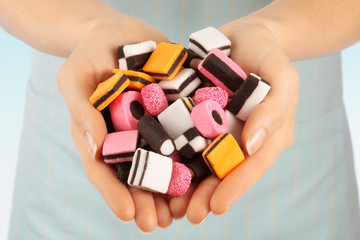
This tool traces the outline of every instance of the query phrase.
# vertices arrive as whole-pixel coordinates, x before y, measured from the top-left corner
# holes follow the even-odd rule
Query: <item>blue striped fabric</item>
[[[193,226],[185,219],[175,222],[167,230],[157,229],[152,235],[143,235],[136,227],[134,222],[126,224],[120,222],[108,208],[100,195],[87,179],[70,134],[70,120],[64,103],[56,87],[56,72],[65,60],[33,50],[32,69],[27,88],[27,101],[16,181],[9,239],[185,239],[274,239],[279,240],[298,239],[359,239],[359,211],[351,145],[342,98],[341,73],[341,60],[339,54],[293,63],[300,74],[300,94],[296,117],[294,144],[280,155],[276,162],[264,176],[224,216],[216,217],[210,214],[200,226]],[[141,0],[126,1],[108,0],[107,3],[126,13],[135,15],[147,21],[167,35],[173,41],[187,45],[187,37],[192,32],[210,25],[218,27],[227,22],[253,12],[270,1],[235,0],[231,1],[209,0],[188,1],[162,0]]]

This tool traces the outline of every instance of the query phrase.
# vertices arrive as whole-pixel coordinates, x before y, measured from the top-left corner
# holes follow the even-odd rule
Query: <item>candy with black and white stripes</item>
[[[178,72],[187,57],[187,53],[185,49],[182,45],[178,44],[168,43],[159,43],[154,51],[144,66],[142,70],[156,79],[165,80],[172,80]]]
[[[202,61],[203,57],[202,57],[193,51],[189,49],[186,49],[188,55],[182,67],[191,68],[197,71],[199,63]]]
[[[118,53],[119,69],[126,70],[132,70],[141,69],[147,61],[152,53],[155,49],[157,44],[153,41],[150,40],[148,41],[138,43],[125,45],[123,46],[119,46],[117,51]]]
[[[204,59],[199,65],[198,68],[200,72],[217,86],[223,89],[228,93],[230,97],[237,91],[246,78],[245,72],[232,60],[222,52],[217,49],[212,49]]]
[[[102,152],[104,159],[105,163],[116,163],[121,162],[132,161],[134,153],[140,142],[139,139],[139,134],[138,130],[128,130],[130,131],[125,131],[110,133],[106,136],[104,142]]]
[[[246,121],[252,111],[266,96],[270,90],[271,87],[269,83],[253,73],[252,72],[234,95],[232,99],[228,104],[227,109],[243,121]]]
[[[230,110],[225,109],[225,114],[228,121],[228,132],[231,133],[239,145],[241,147],[242,147],[241,138],[242,133],[245,122],[236,117],[234,114],[229,111]]]
[[[212,139],[225,132],[227,132],[228,128],[228,122],[224,111],[219,103],[211,100],[207,100],[202,102],[194,107],[191,113],[191,117],[196,129],[200,132],[202,136]]]
[[[214,140],[211,145],[208,146],[202,154],[203,157],[210,170],[214,175],[220,179],[222,179],[245,159],[244,155],[242,151],[233,136],[229,133],[223,133]]]
[[[196,153],[202,152],[208,145],[207,140],[202,136],[200,134],[195,128],[191,128],[186,131],[180,136],[176,139],[174,141],[176,148],[184,157],[189,158],[193,157]]]
[[[151,191],[165,194],[168,190],[169,184],[171,179],[173,164],[172,159],[157,153],[139,148],[135,152],[127,183],[132,186]]]
[[[155,152],[166,156],[170,156],[175,150],[175,146],[173,141],[167,133],[163,128],[154,118],[149,115],[144,115],[139,121],[137,125],[137,127],[142,137],[146,140],[147,144],[149,144],[153,151],[155,151]]]
[[[142,97],[140,93],[135,91],[130,91],[123,93],[114,100],[109,106],[110,111],[113,124],[116,131],[133,130],[137,129],[137,124],[139,120],[143,115],[147,113],[143,106],[143,102]]]
[[[168,101],[172,102],[178,99],[178,98],[189,97],[193,97],[197,88],[201,85],[201,81],[194,70],[190,68],[181,68],[178,73],[172,81],[161,81],[160,80],[159,85],[163,90],[165,94]]]
[[[207,55],[209,51],[215,48],[218,49],[228,56],[230,55],[230,51],[231,43],[229,39],[217,29],[211,26],[210,26],[195,32],[190,35],[188,48],[199,55],[203,58]]]
[[[157,117],[160,123],[165,130],[174,141],[176,139],[189,129],[194,127],[191,117],[191,111],[194,105],[194,104],[191,98],[183,98],[177,100],[173,103],[160,114]]]
[[[155,82],[155,79],[151,76],[145,73],[137,71],[129,70],[127,70],[113,69],[113,73],[118,73],[116,72],[122,71],[127,76],[130,81],[130,83],[127,88],[135,90],[140,90],[147,85],[148,85]]]

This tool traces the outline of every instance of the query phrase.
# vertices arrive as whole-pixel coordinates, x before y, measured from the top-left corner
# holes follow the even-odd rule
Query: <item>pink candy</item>
[[[148,85],[141,89],[141,93],[144,104],[145,109],[147,110],[149,114],[153,116],[157,116],[164,110],[168,107],[168,103],[165,94],[159,85],[155,83],[153,83]]]
[[[223,109],[225,108],[228,102],[228,94],[226,91],[219,87],[203,87],[205,88],[201,88],[196,91],[194,99],[196,105],[197,105],[204,101],[208,100],[212,100],[219,103]]]
[[[173,162],[173,165],[171,178],[168,189],[166,194],[173,197],[179,197],[183,195],[186,192],[190,185],[192,177],[190,171],[184,164],[176,162]]]
[[[227,118],[224,111],[218,102],[216,102],[211,100],[207,100],[199,104],[194,107],[191,113],[191,117],[196,128],[204,137],[213,139],[220,135],[220,134],[224,133],[228,131],[228,123]]]

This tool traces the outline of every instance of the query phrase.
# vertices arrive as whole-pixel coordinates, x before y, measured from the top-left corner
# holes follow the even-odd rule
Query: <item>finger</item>
[[[230,172],[221,182],[216,189],[210,201],[210,208],[213,213],[217,215],[223,215],[251,186],[263,176],[274,162],[279,154],[283,149],[283,143],[289,140],[286,132],[288,128],[292,128],[293,120],[289,120],[284,126],[284,128],[270,136],[268,140],[261,149],[251,156],[249,156],[237,167]]]
[[[193,224],[200,224],[206,217],[210,211],[210,200],[214,192],[218,185],[219,185],[220,181],[217,177],[213,176],[209,176],[209,177],[202,181],[194,192],[189,204],[187,212],[187,217],[189,221]]]
[[[154,231],[157,225],[157,218],[154,200],[151,192],[132,187],[129,187],[129,190],[135,205],[135,221],[138,227],[142,232],[147,233]]]
[[[157,194],[155,193],[153,194],[155,206],[156,209],[157,221],[158,226],[162,228],[166,228],[170,226],[172,222],[172,218],[171,213],[169,207],[169,199],[165,196],[161,194]]]
[[[77,145],[84,168],[88,177],[90,181],[98,190],[104,199],[107,204],[110,208],[121,221],[127,222],[131,221],[134,217],[135,213],[135,209],[133,201],[131,196],[126,186],[117,179],[116,174],[113,168],[101,160],[97,159],[96,160],[92,159],[88,152],[86,148],[85,143],[80,133],[77,129],[73,128],[72,132],[74,140],[78,143]]]
[[[169,203],[171,214],[175,219],[180,219],[184,217],[186,213],[191,197],[197,186],[196,184],[191,184],[189,188],[186,192],[185,194],[180,197],[176,197],[171,199]]]
[[[224,32],[229,35],[232,41],[232,45],[231,58],[241,66],[247,74],[254,73],[258,75],[270,83],[271,87],[270,91],[262,103],[257,106],[251,113],[244,127],[242,135],[242,142],[246,149],[249,155],[253,154],[265,143],[266,139],[283,126],[289,113],[294,105],[296,105],[298,88],[298,75],[296,71],[292,66],[285,54],[281,49],[276,39],[268,29],[261,27],[252,27],[250,32],[243,28],[237,29],[241,32],[247,32],[242,39],[232,32],[228,33],[225,26]]]

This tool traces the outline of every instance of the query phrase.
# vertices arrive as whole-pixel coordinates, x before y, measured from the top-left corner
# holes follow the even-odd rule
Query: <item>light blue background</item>
[[[17,157],[17,150],[22,128],[25,99],[25,87],[30,68],[31,48],[0,29],[0,101],[2,105],[0,117],[0,148],[1,152],[0,169],[0,239],[6,239],[11,205],[12,192],[14,181]],[[358,176],[360,176],[360,124],[360,110],[359,106],[360,98],[360,43],[359,43],[343,51],[344,100],[346,105],[355,156],[355,160]]]

